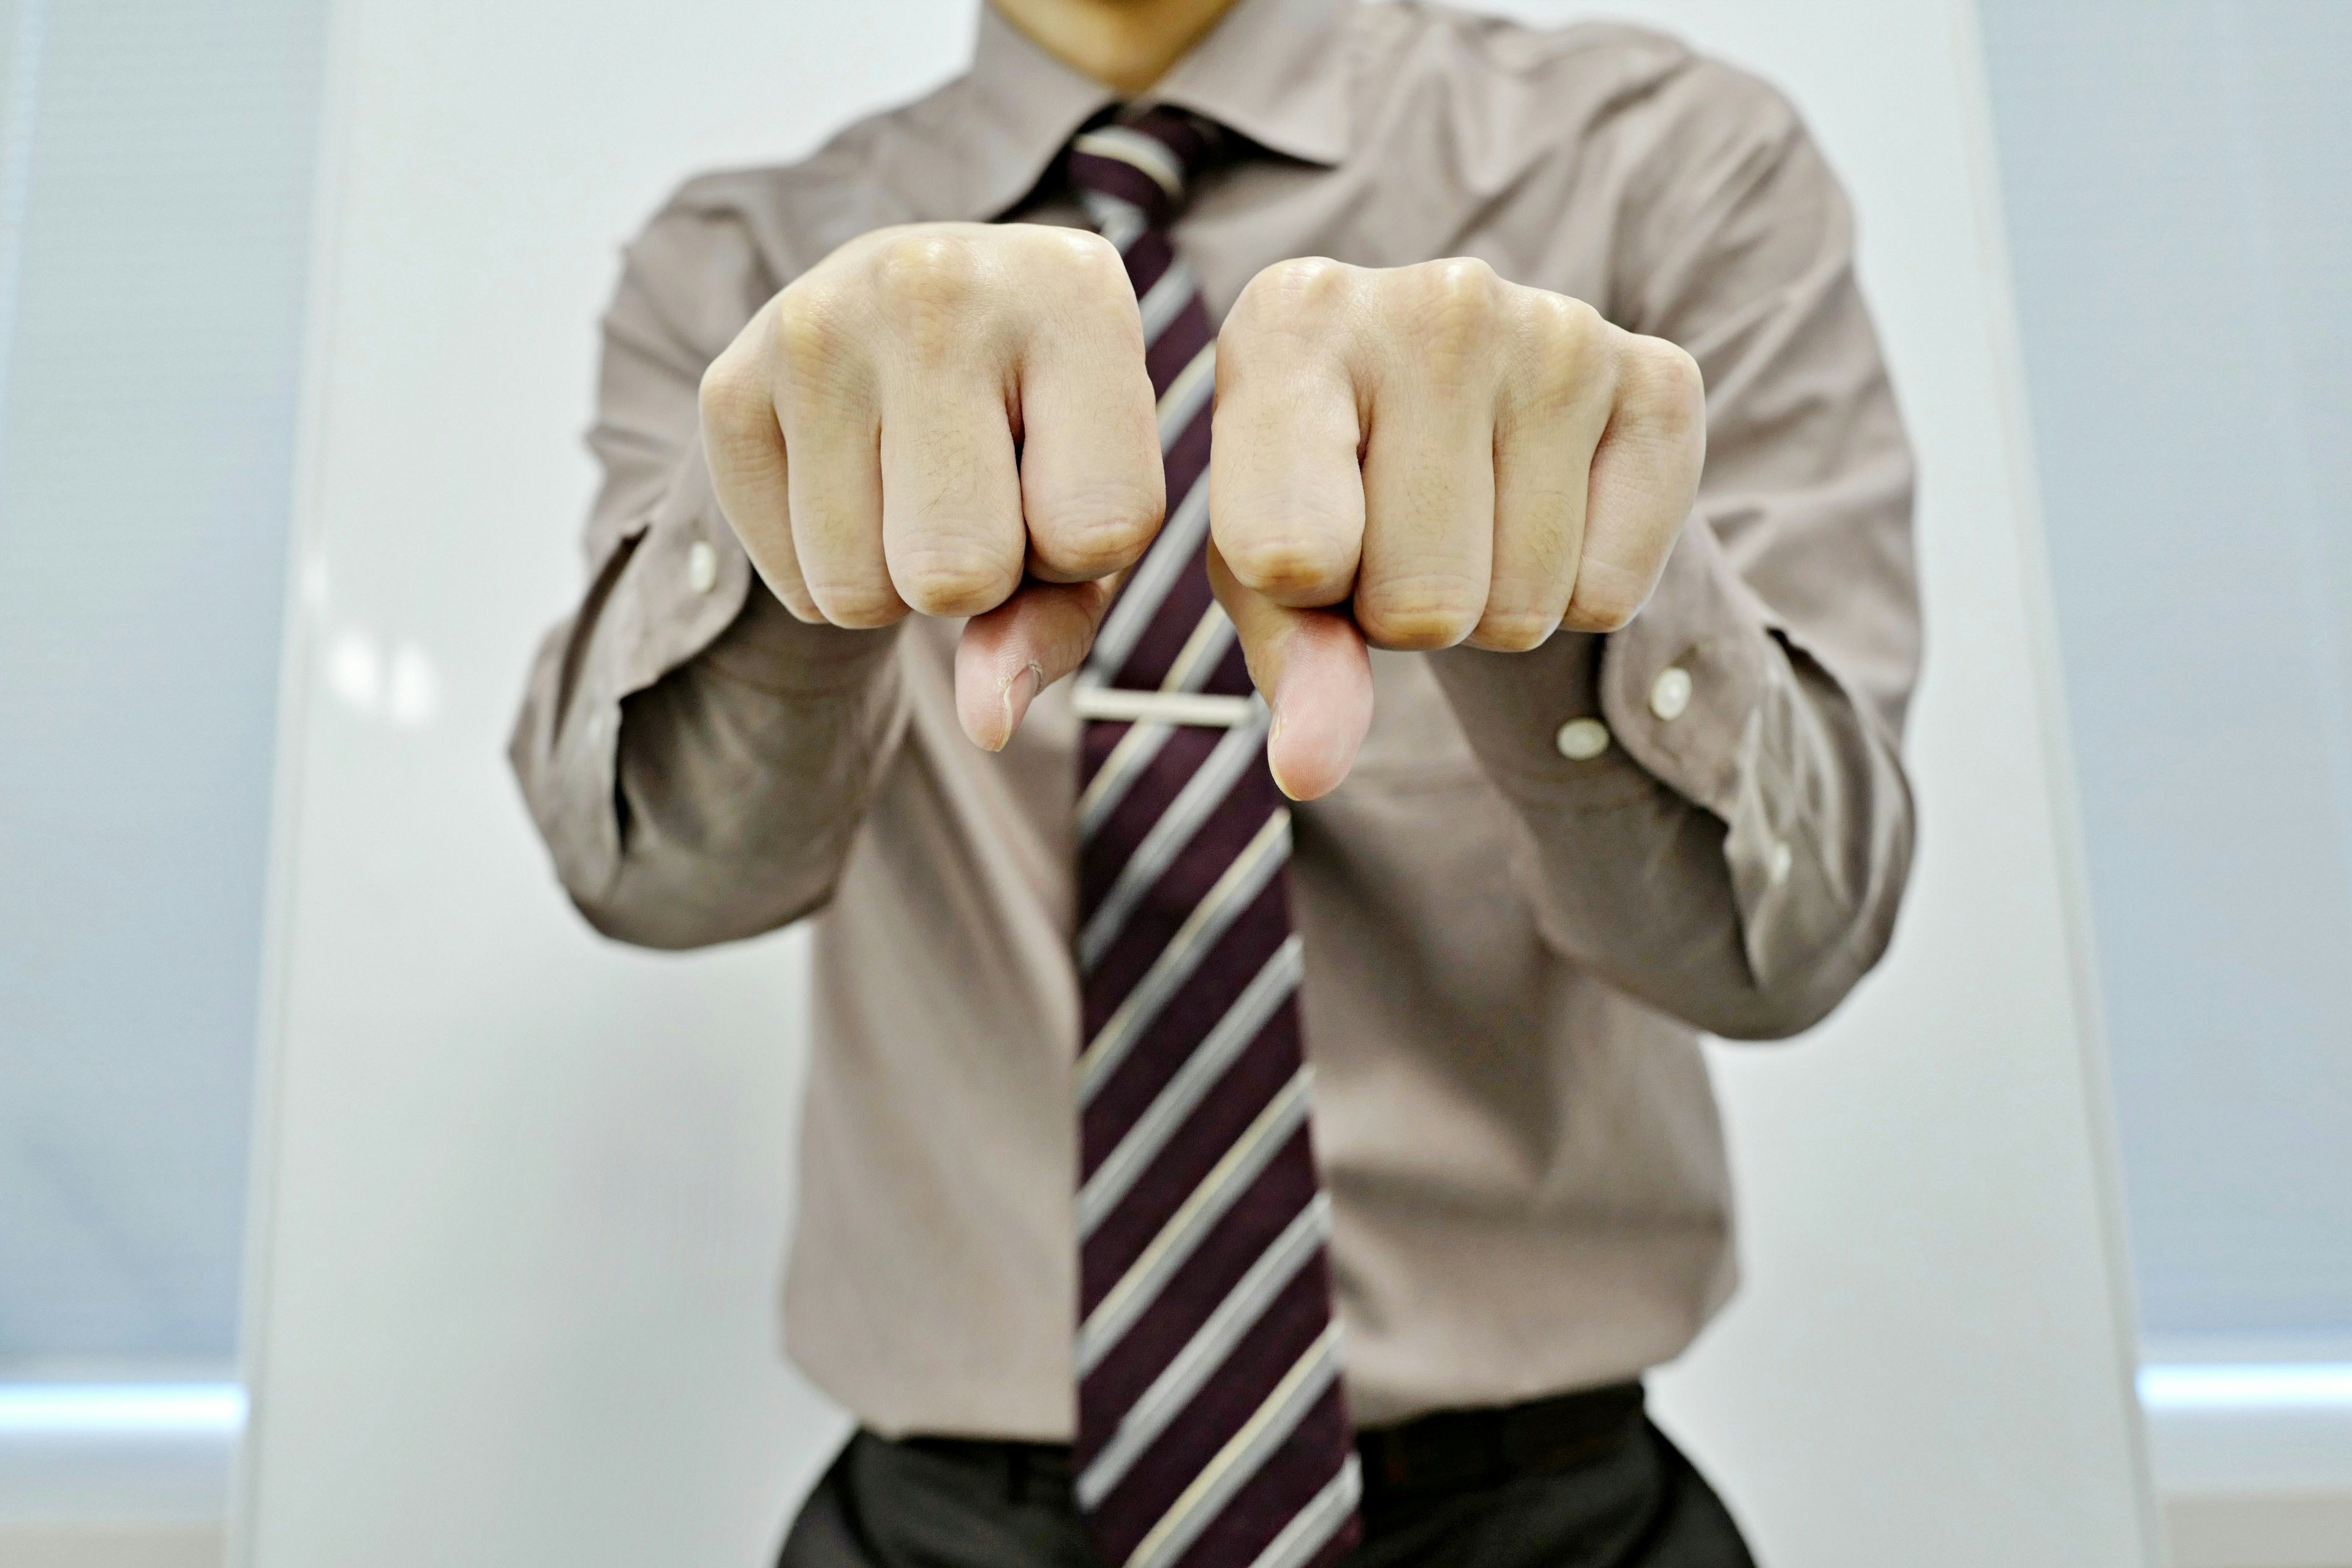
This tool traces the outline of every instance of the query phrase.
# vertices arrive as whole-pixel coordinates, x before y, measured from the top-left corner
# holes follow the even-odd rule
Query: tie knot
[[[1214,154],[1221,139],[1216,127],[1197,116],[1166,106],[1155,106],[1077,134],[1069,147],[1068,181],[1099,226],[1108,229],[1132,222],[1129,210],[1152,226],[1166,226],[1184,204],[1189,184]]]

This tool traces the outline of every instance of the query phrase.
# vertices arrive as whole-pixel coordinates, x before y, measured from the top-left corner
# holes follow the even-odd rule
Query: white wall
[[[562,907],[499,756],[530,640],[575,589],[569,540],[590,480],[576,445],[612,248],[678,173],[713,161],[789,155],[856,110],[947,73],[967,47],[968,0],[846,7],[746,0],[593,9],[530,0],[343,0],[329,163],[331,192],[282,789],[266,1174],[252,1312],[257,1422],[243,1547],[266,1567],[758,1562],[837,1427],[768,1350],[770,1287],[785,1219],[803,951],[793,938],[680,960],[604,947]],[[1931,663],[1913,746],[1927,816],[1916,891],[1888,967],[1808,1043],[1719,1057],[1746,1208],[1748,1288],[1685,1366],[1661,1379],[1667,1418],[1721,1477],[1772,1563],[1814,1568],[1950,1564],[2102,1568],[2147,1563],[2100,1108],[2085,1067],[2066,818],[2055,812],[2042,608],[1966,5],[1693,0],[1636,7],[1777,77],[1804,102],[1864,212],[1864,267],[1924,457]]]
[[[501,752],[532,643],[577,596],[576,532],[593,476],[578,437],[589,416],[595,332],[624,240],[681,175],[701,165],[796,155],[852,114],[950,75],[970,48],[964,0],[871,6],[734,3],[586,5],[528,0],[351,0],[338,7],[315,337],[318,359],[298,551],[274,913],[278,946],[248,1339],[255,1401],[243,1548],[251,1562],[288,1566],[751,1563],[771,1551],[792,1498],[831,1448],[838,1428],[772,1352],[772,1282],[788,1219],[805,949],[795,937],[680,959],[621,949],[596,939],[562,901]]]

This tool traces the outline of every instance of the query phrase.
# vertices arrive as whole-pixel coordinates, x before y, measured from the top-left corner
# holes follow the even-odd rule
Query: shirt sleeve
[[[1548,940],[1633,996],[1712,1033],[1737,1037],[1784,1037],[1822,1018],[1876,961],[1888,943],[1909,867],[1914,810],[1898,741],[1917,668],[1920,633],[1911,539],[1913,461],[1853,271],[1852,220],[1843,193],[1791,110],[1769,89],[1723,67],[1695,61],[1639,118],[1642,152],[1624,174],[1624,216],[1613,260],[1618,293],[1602,307],[1621,326],[1678,342],[1698,361],[1707,384],[1708,454],[1696,504],[1652,600],[1625,629],[1602,638],[1562,633],[1528,655],[1454,650],[1433,660],[1483,765],[1511,802],[1523,834],[1522,872]]]
[[[698,438],[700,374],[777,287],[745,226],[729,212],[679,201],[662,212],[629,248],[615,299],[604,320],[596,422],[588,438],[604,479],[586,526],[587,585],[577,609],[541,641],[510,742],[510,762],[564,887],[593,925],[622,940],[668,949],[701,945],[768,931],[819,906],[831,892],[856,827],[905,719],[889,632],[849,631],[796,622],[760,582],[714,500]]]

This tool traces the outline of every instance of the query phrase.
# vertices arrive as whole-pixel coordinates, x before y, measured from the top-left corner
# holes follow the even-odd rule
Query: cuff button
[[[688,584],[696,594],[709,593],[716,584],[718,574],[718,559],[715,550],[707,541],[698,540],[689,548],[687,558],[687,574]]]
[[[1686,710],[1692,696],[1693,683],[1689,672],[1678,666],[1669,666],[1659,672],[1653,683],[1649,696],[1649,705],[1654,714],[1662,721],[1671,721],[1678,718]]]
[[[1792,867],[1793,855],[1790,846],[1784,839],[1774,839],[1767,856],[1767,873],[1769,885],[1777,888],[1787,880]]]
[[[1611,737],[1606,725],[1600,720],[1590,717],[1580,717],[1565,721],[1556,733],[1556,745],[1561,755],[1571,761],[1583,762],[1597,758],[1609,747]]]

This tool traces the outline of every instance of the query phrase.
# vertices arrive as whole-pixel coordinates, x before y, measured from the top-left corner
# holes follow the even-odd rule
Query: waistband
[[[1591,1460],[1629,1437],[1641,1426],[1645,1406],[1641,1383],[1628,1382],[1513,1405],[1435,1412],[1396,1426],[1358,1432],[1367,1509],[1410,1499],[1479,1490],[1533,1475],[1556,1473]],[[1072,1451],[1070,1447],[991,1439],[919,1436],[898,1440],[901,1446],[984,1475],[1014,1500],[1068,1505],[1072,1496]]]

